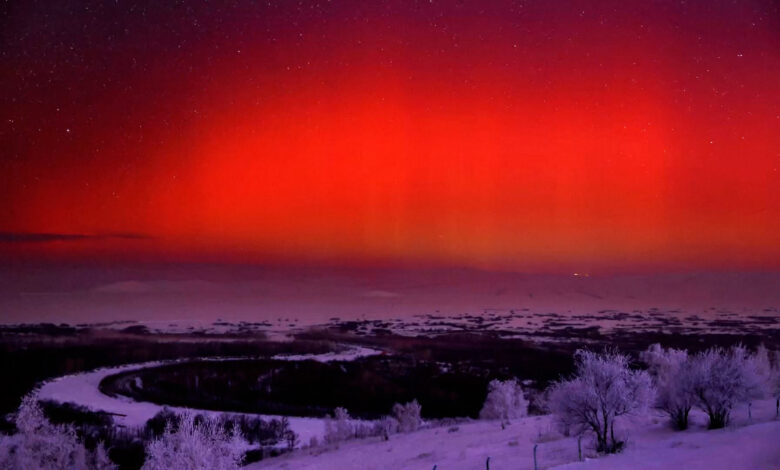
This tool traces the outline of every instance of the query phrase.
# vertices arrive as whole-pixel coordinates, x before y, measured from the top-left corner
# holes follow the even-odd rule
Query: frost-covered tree
[[[17,413],[15,421],[18,432],[14,435],[0,438],[0,468],[11,470],[37,469],[42,470],[80,470],[85,469],[110,470],[116,468],[108,458],[101,444],[93,455],[79,440],[74,429],[70,426],[52,424],[46,418],[36,399],[31,396],[25,396]]]
[[[551,410],[564,425],[576,428],[577,432],[591,431],[596,435],[597,451],[611,453],[620,451],[624,443],[616,439],[614,429],[616,418],[624,415],[643,411],[653,399],[653,392],[651,380],[647,372],[630,370],[628,357],[614,350],[608,350],[601,354],[585,350],[578,350],[575,354],[576,373],[567,380],[562,380],[552,385],[549,394],[549,405]]]
[[[685,372],[691,376],[697,406],[707,414],[709,419],[708,428],[713,429],[725,427],[729,421],[731,411],[734,405],[763,395],[766,389],[766,385],[757,371],[755,358],[742,346],[735,346],[730,349],[711,348],[693,356],[690,366]]]
[[[689,414],[696,401],[696,396],[694,390],[694,382],[688,371],[691,365],[689,356],[687,351],[670,348],[666,350],[658,344],[653,344],[639,356],[648,366],[648,371],[652,377],[657,391],[655,405],[668,414],[675,429],[682,430],[687,429]]]
[[[196,420],[191,413],[183,413],[176,427],[169,425],[162,436],[149,442],[146,447],[146,459],[141,470],[237,470],[243,461],[243,456],[246,443],[238,432],[227,433],[218,421],[207,417],[200,417]]]
[[[337,407],[332,417],[326,417],[325,422],[325,430],[324,439],[326,443],[332,444],[344,441],[353,438],[355,434],[352,419],[346,409],[342,407]]]
[[[329,416],[325,418],[325,427],[324,442],[330,444],[334,444],[352,439],[364,438],[374,436],[382,436],[387,440],[391,434],[399,431],[400,425],[397,419],[389,416],[375,422],[371,423],[354,419],[350,416],[347,410],[341,407],[339,407],[334,410],[333,416]]]
[[[527,415],[528,407],[528,402],[525,398],[521,387],[514,378],[506,381],[494,380],[489,383],[487,397],[479,415],[480,419],[493,420],[500,420],[504,423],[512,419],[519,418]]]
[[[421,407],[416,399],[406,404],[400,404],[396,403],[393,407],[393,414],[398,423],[398,428],[399,432],[406,433],[415,431],[422,425],[421,412]]]

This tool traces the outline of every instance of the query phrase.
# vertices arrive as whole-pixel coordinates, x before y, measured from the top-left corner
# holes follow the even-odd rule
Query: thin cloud
[[[0,232],[0,243],[41,243],[67,241],[102,240],[116,239],[135,240],[143,240],[152,239],[153,237],[149,235],[137,233],[118,233],[96,234],[51,233],[8,232]]]

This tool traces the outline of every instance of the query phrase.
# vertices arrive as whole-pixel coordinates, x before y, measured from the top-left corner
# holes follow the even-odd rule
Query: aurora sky
[[[27,0],[3,2],[0,14],[0,253],[6,259],[383,264],[417,264],[543,271],[780,269],[780,4],[768,0],[692,1],[278,1],[262,2]]]

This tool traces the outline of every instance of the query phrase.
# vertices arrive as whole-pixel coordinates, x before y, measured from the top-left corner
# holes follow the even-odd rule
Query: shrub
[[[416,431],[422,425],[421,412],[421,407],[417,401],[413,400],[414,401],[404,404],[400,404],[396,403],[393,407],[393,414],[398,423],[398,431],[404,433]]]
[[[227,433],[217,420],[205,417],[196,421],[192,414],[186,413],[180,416],[176,430],[170,423],[161,437],[154,439],[147,444],[146,449],[147,458],[141,470],[237,470],[243,460],[243,453],[246,443],[237,432]]]
[[[325,420],[325,430],[324,439],[326,443],[338,443],[355,437],[350,415],[346,409],[342,407],[338,407],[334,411],[333,417],[328,416]]]
[[[389,435],[397,432],[399,428],[399,424],[397,419],[392,417],[385,417],[373,423],[369,423],[355,420],[351,417],[346,409],[339,407],[334,410],[334,415],[325,418],[325,429],[324,442],[331,444],[337,443],[351,439],[378,436],[382,436],[386,439],[389,439]]]
[[[258,417],[243,415],[223,414],[220,418],[220,423],[226,432],[231,432],[235,431],[251,444],[274,445],[282,441],[284,441],[289,444],[292,432],[289,425],[289,421],[286,417],[281,419],[264,420]]]

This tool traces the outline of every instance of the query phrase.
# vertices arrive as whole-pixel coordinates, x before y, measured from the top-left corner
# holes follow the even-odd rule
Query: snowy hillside
[[[495,421],[476,421],[449,427],[426,429],[414,433],[394,435],[387,441],[376,438],[347,442],[336,447],[299,450],[290,455],[258,462],[247,467],[252,470],[268,469],[281,470],[341,470],[345,469],[386,470],[436,469],[441,470],[470,470],[484,468],[489,456],[491,470],[534,469],[533,448],[537,445],[538,468],[595,469],[603,470],[632,469],[650,469],[763,470],[780,469],[780,420],[774,420],[774,402],[768,400],[753,403],[753,421],[748,421],[745,407],[735,410],[734,423],[726,429],[709,431],[705,427],[705,416],[692,414],[692,426],[688,431],[676,432],[671,430],[665,417],[656,413],[644,418],[624,421],[620,431],[628,438],[628,448],[621,454],[597,458],[586,438],[581,441],[586,462],[577,462],[577,439],[564,437],[555,432],[550,416],[540,416],[517,419],[504,429]]]

